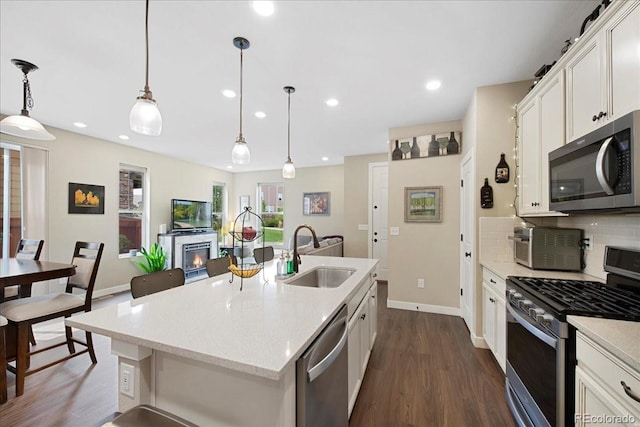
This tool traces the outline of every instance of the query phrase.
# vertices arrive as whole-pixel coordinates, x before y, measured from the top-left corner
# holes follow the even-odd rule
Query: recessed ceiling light
[[[264,118],[266,117],[266,113],[262,112],[263,111],[259,111],[255,113],[255,116],[258,118]]]
[[[233,98],[237,95],[236,94],[233,90],[229,90],[227,89],[222,91],[223,96],[227,97],[228,98]]]
[[[257,13],[262,16],[271,16],[274,12],[274,5],[273,1],[254,1],[253,3],[253,7],[256,13]]]
[[[80,122],[75,122],[72,124],[76,127],[81,128],[85,128],[88,126],[84,123]]]
[[[324,156],[320,159],[322,159],[322,161],[327,161],[330,159],[326,156]]]
[[[130,139],[129,136],[122,134],[124,135],[119,135],[119,138],[122,140],[128,140]]]
[[[333,107],[338,105],[339,103],[339,101],[338,100],[334,98],[331,98],[326,101],[326,103],[327,105]]]
[[[227,165],[227,169],[233,169],[233,166],[231,165]]]
[[[431,80],[433,81],[429,81],[426,85],[426,89],[432,91],[436,90],[441,87],[441,81],[437,80]]]

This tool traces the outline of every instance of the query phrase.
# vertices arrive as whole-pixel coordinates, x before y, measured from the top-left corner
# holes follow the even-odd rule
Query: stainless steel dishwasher
[[[347,381],[348,371],[347,343],[348,327],[347,308],[345,304],[329,324],[297,361],[296,366],[297,401],[296,406],[297,427],[327,426],[338,427],[348,427],[348,385]]]

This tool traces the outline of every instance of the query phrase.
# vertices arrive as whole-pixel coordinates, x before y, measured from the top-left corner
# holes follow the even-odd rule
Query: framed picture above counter
[[[443,186],[431,186],[429,187],[405,187],[405,195],[404,218],[404,222],[442,222],[442,206],[443,202],[442,198],[443,190]]]

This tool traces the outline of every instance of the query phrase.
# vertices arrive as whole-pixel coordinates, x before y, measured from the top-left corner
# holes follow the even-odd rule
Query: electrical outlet
[[[120,363],[120,393],[128,396],[134,399],[135,391],[135,370],[134,366],[124,363]]]
[[[584,241],[585,249],[588,251],[592,251],[595,243],[594,238],[595,237],[591,234],[589,234],[584,236]]]
[[[425,279],[420,278],[422,279],[418,279],[418,285],[417,283],[418,288],[424,288],[425,285],[424,280]]]

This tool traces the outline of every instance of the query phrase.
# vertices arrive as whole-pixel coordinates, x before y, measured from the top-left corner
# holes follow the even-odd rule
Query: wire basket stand
[[[229,270],[233,273],[229,282],[233,284],[234,276],[240,277],[240,289],[242,292],[243,286],[243,279],[252,277],[263,271],[263,279],[266,282],[263,269],[265,263],[245,263],[243,259],[245,244],[259,239],[263,234],[263,222],[261,217],[253,212],[251,207],[247,205],[234,221],[233,228],[228,232],[232,237],[232,247],[234,247],[237,240],[240,244],[240,253],[238,257],[238,264],[234,265],[230,258],[230,263]],[[252,228],[253,218],[258,229]],[[264,239],[262,239],[262,246],[264,250]]]

